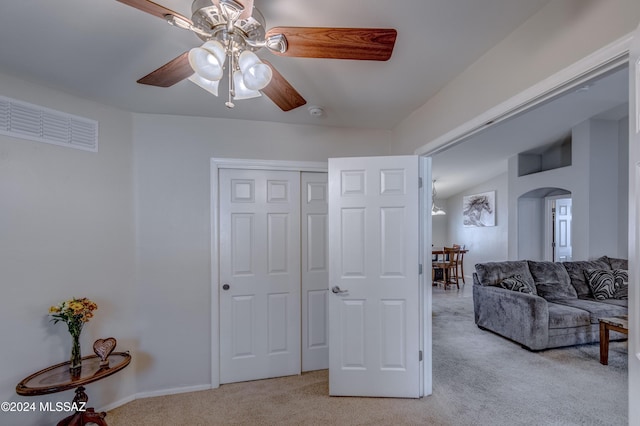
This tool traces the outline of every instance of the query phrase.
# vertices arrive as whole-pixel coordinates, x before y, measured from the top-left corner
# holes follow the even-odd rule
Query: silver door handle
[[[341,290],[339,286],[336,285],[331,288],[331,291],[335,294],[343,294],[348,293],[348,290]]]

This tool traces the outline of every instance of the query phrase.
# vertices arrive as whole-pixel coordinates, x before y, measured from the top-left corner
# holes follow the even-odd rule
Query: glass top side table
[[[88,384],[112,375],[126,367],[131,362],[131,355],[127,352],[114,352],[108,356],[109,364],[105,366],[100,366],[101,360],[97,355],[83,356],[81,371],[77,374],[72,374],[69,369],[69,361],[54,365],[39,371],[22,380],[16,387],[17,394],[25,396],[33,396],[50,394],[76,388],[75,396],[73,400],[74,406],[85,405],[89,398],[84,391],[84,385]],[[101,426],[108,426],[104,420],[106,413],[95,413],[94,408],[87,408],[86,411],[79,411],[59,422],[57,426],[76,425],[81,426],[91,422]]]

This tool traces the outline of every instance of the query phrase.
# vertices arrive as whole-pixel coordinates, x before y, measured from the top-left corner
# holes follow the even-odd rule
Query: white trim
[[[198,385],[176,388],[165,389],[161,390],[137,393],[124,398],[101,407],[95,410],[97,412],[107,412],[139,399],[171,395],[208,390],[212,389],[212,386],[208,384]]]
[[[172,395],[193,392],[208,390],[212,389],[212,386],[209,384],[204,384],[202,385],[196,385],[176,388],[172,388],[154,391],[145,392],[141,392],[136,394],[134,399],[141,399],[153,397]]]
[[[226,168],[246,169],[259,170],[297,171],[316,172],[328,172],[328,166],[326,162],[293,161],[273,160],[245,159],[227,158],[211,158],[212,168],[214,164],[217,169]]]
[[[420,298],[422,302],[420,308],[421,321],[420,328],[420,346],[423,352],[423,360],[421,364],[421,381],[420,386],[421,396],[430,396],[433,392],[433,366],[432,343],[432,299],[431,250],[429,249],[432,245],[432,218],[430,206],[432,205],[432,158],[421,156],[419,162],[419,175],[422,180],[422,188],[420,188],[420,207],[419,224],[421,237],[419,251],[423,266],[420,278]]]
[[[135,401],[139,397],[135,394],[129,396],[101,407],[100,408],[95,410],[97,412],[107,412],[117,408],[131,402]]]
[[[414,153],[420,155],[433,155],[463,141],[488,127],[503,121],[538,105],[548,102],[569,90],[582,84],[586,81],[614,70],[628,62],[628,55],[633,33],[631,33],[596,51],[588,56],[529,88],[515,96],[479,115],[473,119],[418,148]]]
[[[231,168],[240,169],[267,170],[311,172],[328,172],[328,163],[322,162],[294,161],[224,158],[211,158],[210,192],[211,196],[210,202],[211,250],[211,352],[211,388],[218,388],[220,384],[220,360],[219,355],[220,345],[219,314],[219,295],[217,281],[219,274],[218,261],[219,257],[218,200],[218,175],[219,169],[227,169]]]

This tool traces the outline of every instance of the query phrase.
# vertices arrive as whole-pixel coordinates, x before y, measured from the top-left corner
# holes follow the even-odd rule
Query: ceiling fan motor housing
[[[226,17],[221,14],[219,9],[209,0],[195,0],[192,5],[192,19],[194,26],[211,35],[195,34],[204,41],[212,40],[217,40],[224,42],[230,39],[235,42],[240,44],[244,44],[243,50],[257,51],[264,46],[265,34],[265,21],[263,16],[257,8],[254,8],[250,17],[236,20],[233,26],[232,35],[228,30]]]

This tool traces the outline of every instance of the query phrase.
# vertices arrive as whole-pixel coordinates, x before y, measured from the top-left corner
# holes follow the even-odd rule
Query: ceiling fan
[[[250,98],[264,94],[285,112],[306,104],[305,100],[289,82],[266,60],[258,58],[254,52],[265,48],[272,53],[280,56],[385,61],[391,57],[397,34],[396,29],[362,28],[297,27],[277,27],[266,30],[264,17],[253,4],[254,0],[193,0],[191,19],[149,0],[116,0],[165,20],[170,24],[193,32],[206,43],[180,55],[137,81],[141,84],[163,87],[169,87],[187,78],[217,96],[218,82],[222,79],[224,70],[228,69],[229,91],[226,107],[234,108],[233,100]]]

